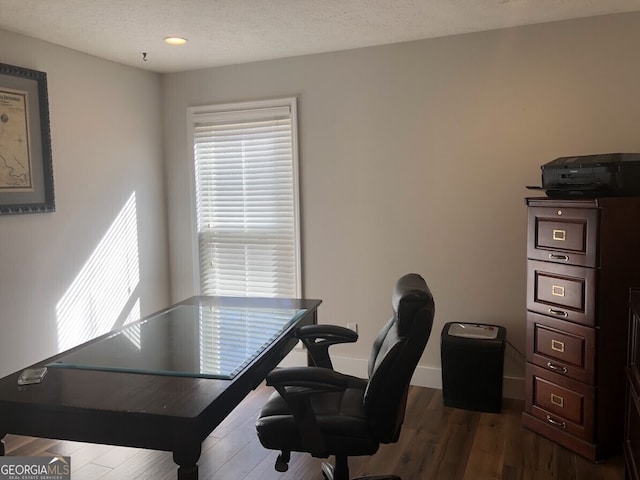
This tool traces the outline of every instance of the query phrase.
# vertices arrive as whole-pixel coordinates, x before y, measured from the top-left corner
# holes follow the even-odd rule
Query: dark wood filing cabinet
[[[625,373],[628,330],[628,303],[630,287],[640,285],[640,197],[611,197],[592,199],[566,200],[546,198],[528,198],[527,281],[527,349],[525,408],[522,419],[524,426],[593,461],[622,451],[625,403]]]
[[[627,393],[626,402],[624,446],[625,468],[625,480],[640,480],[640,474],[640,349],[640,288],[631,290],[630,299],[629,326],[629,338],[627,356]]]

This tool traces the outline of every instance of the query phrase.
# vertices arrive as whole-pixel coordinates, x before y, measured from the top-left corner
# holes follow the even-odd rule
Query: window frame
[[[253,111],[257,112],[261,109],[267,109],[287,107],[290,113],[293,186],[293,211],[295,262],[295,298],[302,298],[302,250],[300,212],[300,191],[299,168],[297,97],[285,97],[266,100],[246,101],[187,107],[187,122],[189,158],[189,174],[190,190],[189,195],[191,234],[191,258],[193,277],[193,289],[196,295],[202,295],[200,260],[200,254],[198,225],[196,171],[195,144],[194,126],[206,120],[207,116],[219,116],[226,113],[231,117],[235,115]]]

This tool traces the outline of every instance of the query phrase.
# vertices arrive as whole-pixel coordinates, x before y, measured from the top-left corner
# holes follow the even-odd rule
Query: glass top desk
[[[0,380],[0,439],[9,433],[31,436],[110,444],[171,451],[178,466],[178,480],[197,480],[201,443],[249,392],[259,385],[297,343],[293,332],[298,326],[316,323],[319,300],[212,297],[193,297],[173,306],[34,365],[49,367],[41,384],[18,386],[19,371]],[[0,454],[4,454],[4,447],[0,442]]]

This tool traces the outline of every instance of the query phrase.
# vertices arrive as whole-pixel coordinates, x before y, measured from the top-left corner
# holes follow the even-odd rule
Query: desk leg
[[[201,444],[199,443],[189,446],[183,444],[180,449],[173,452],[173,460],[178,465],[177,480],[198,480],[198,467],[197,463],[201,453]]]
[[[177,480],[198,480],[198,465],[193,465],[195,466],[187,467],[183,466],[179,466],[177,476]]]

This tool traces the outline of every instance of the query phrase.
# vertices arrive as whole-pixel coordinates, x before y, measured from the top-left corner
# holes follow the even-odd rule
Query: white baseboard
[[[442,374],[440,368],[428,367],[418,365],[411,381],[412,385],[438,389],[442,389]],[[367,378],[368,360],[346,357],[332,356],[332,361],[335,369],[343,373],[363,378]],[[505,376],[503,379],[503,397],[507,398],[523,400],[525,391],[524,384],[524,378]],[[299,366],[306,365],[306,351],[296,349],[289,354],[279,366]]]

